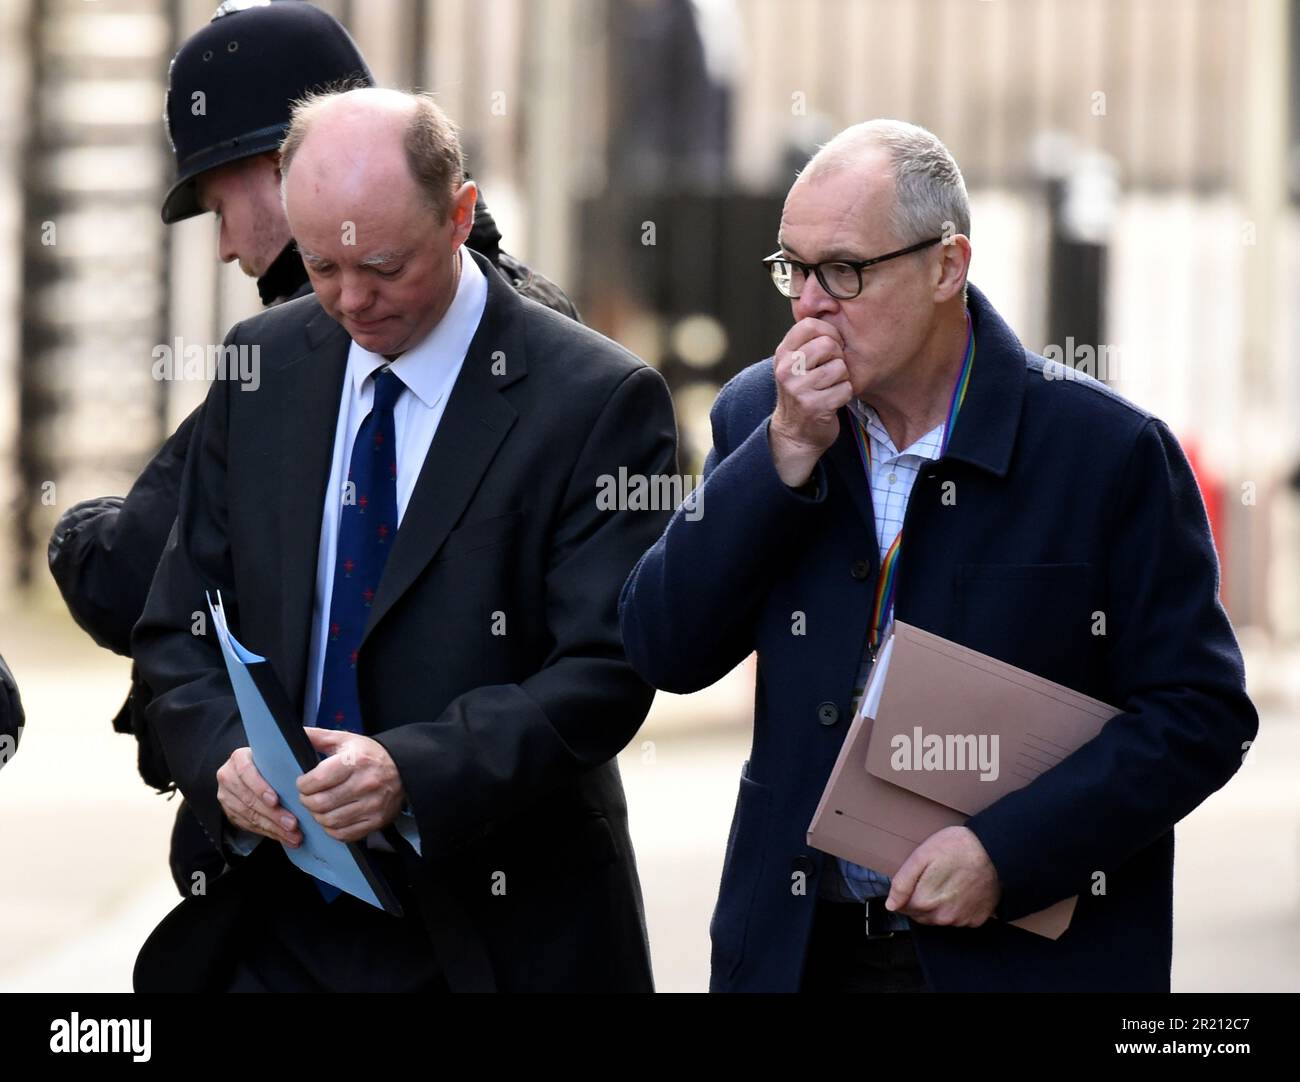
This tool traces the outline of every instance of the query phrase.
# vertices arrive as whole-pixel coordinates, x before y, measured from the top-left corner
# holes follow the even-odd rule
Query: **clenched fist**
[[[825,321],[810,317],[796,321],[775,352],[775,376],[777,384],[777,402],[769,426],[769,442],[776,471],[786,485],[797,488],[807,482],[820,458],[840,434],[837,411],[852,399],[853,392],[843,355],[844,344],[837,330]]]

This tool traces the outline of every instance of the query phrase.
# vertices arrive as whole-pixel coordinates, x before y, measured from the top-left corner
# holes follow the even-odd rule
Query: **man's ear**
[[[474,182],[467,179],[452,195],[449,206],[449,215],[453,224],[452,244],[453,250],[465,242],[473,228],[474,220],[474,211],[477,200],[477,188]]]
[[[939,273],[934,289],[934,299],[936,303],[943,303],[960,294],[965,284],[972,252],[969,240],[964,234],[953,234],[943,240],[941,244],[942,258],[939,265]]]

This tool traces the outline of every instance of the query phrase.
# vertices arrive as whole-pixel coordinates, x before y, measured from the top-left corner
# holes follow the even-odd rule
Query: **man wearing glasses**
[[[758,671],[753,748],[743,771],[711,933],[713,991],[1169,990],[1174,824],[1232,776],[1258,727],[1233,631],[1218,599],[1218,564],[1202,502],[1186,458],[1166,425],[1110,390],[1029,353],[967,276],[971,255],[968,196],[956,162],[932,133],[897,121],[873,121],[845,130],[817,153],[787,195],[775,254],[764,260],[795,321],[771,359],[749,367],[722,389],[711,413],[714,445],[705,465],[708,515],[678,514],[630,575],[619,604],[627,657],[652,685],[681,694],[707,687],[756,650]],[[1093,740],[1021,789],[918,845],[893,879],[807,847],[806,832],[849,725],[876,652],[895,617],[1115,705],[1120,711]],[[1055,942],[1007,923],[1078,894],[1072,926]]]

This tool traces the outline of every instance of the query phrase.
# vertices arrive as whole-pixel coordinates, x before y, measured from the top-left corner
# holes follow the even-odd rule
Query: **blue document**
[[[266,659],[244,648],[228,630],[219,591],[215,604],[208,595],[208,604],[256,769],[278,795],[281,805],[297,818],[304,842],[297,848],[283,847],[290,860],[305,873],[397,916],[403,912],[393,892],[362,846],[331,838],[301,803],[296,786],[297,779],[321,761]]]

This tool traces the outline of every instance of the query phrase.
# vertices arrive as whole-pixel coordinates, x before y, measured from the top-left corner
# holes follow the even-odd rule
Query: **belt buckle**
[[[889,928],[889,922],[890,912],[884,907],[885,897],[867,899],[864,906],[864,937],[869,940],[879,940],[895,937],[896,931]],[[873,931],[873,926],[883,930]]]

